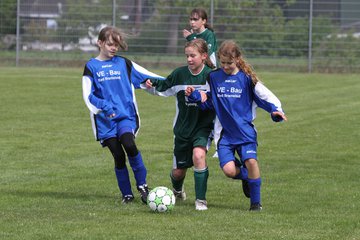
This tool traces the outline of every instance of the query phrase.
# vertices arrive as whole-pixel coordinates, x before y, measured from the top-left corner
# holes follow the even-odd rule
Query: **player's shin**
[[[124,168],[120,169],[119,169],[115,167],[115,174],[117,179],[118,185],[119,188],[123,196],[132,195],[133,195],[131,188],[131,184],[130,182],[128,170],[126,166]]]
[[[183,182],[184,184],[185,175],[184,177],[180,179],[176,179],[174,176],[172,171],[171,170],[170,176],[172,184],[174,190],[178,192],[181,192],[183,188]]]
[[[143,162],[142,157],[140,152],[138,152],[138,154],[134,157],[132,157],[128,156],[129,162],[132,169],[134,173],[134,176],[136,181],[136,185],[138,186],[146,184],[146,181],[147,171]]]
[[[208,178],[209,174],[208,167],[207,167],[203,169],[194,169],[194,173],[195,189],[196,199],[204,200],[206,199],[207,185]]]
[[[261,187],[261,178],[256,178],[258,179],[248,179],[249,186],[250,190],[250,201],[252,205],[255,204],[260,204],[261,202],[261,195],[260,191]]]

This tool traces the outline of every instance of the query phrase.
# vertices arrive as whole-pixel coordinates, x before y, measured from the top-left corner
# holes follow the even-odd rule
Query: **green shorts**
[[[178,168],[179,169],[189,168],[193,166],[193,148],[198,147],[204,147],[207,151],[211,144],[211,140],[209,138],[209,133],[203,133],[199,132],[199,133],[189,139],[185,139],[175,136],[174,143],[174,160],[173,165],[174,169]]]

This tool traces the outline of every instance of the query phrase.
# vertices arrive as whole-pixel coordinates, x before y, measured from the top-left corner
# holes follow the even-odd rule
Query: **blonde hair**
[[[118,45],[120,49],[125,50],[127,50],[128,46],[125,40],[125,39],[127,36],[127,35],[117,28],[112,26],[108,26],[101,29],[101,30],[98,37],[98,40],[104,42],[109,41],[109,40],[111,37],[114,42],[114,43]]]
[[[206,54],[207,56],[205,60],[205,64],[211,68],[213,69],[217,67],[212,63],[212,62],[209,57],[208,52],[208,48],[207,44],[204,39],[198,38],[191,41],[186,42],[184,49],[185,48],[192,47],[196,49],[200,54]]]
[[[217,54],[219,59],[222,56],[230,59],[235,61],[237,67],[250,77],[254,85],[256,85],[256,83],[260,81],[252,67],[244,58],[239,46],[237,45],[235,41],[231,40],[224,40],[220,46]]]

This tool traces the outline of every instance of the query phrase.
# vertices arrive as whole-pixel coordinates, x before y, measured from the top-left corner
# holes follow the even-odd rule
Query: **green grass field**
[[[263,181],[262,190],[263,211],[259,213],[248,212],[249,200],[242,195],[241,182],[226,178],[218,167],[218,160],[212,157],[213,149],[209,153],[208,161],[210,172],[208,191],[209,210],[205,212],[195,212],[194,203],[193,174],[190,168],[185,183],[189,198],[184,202],[178,202],[171,213],[157,214],[141,203],[138,196],[133,204],[122,205],[114,174],[111,154],[94,140],[89,119],[89,114],[82,99],[81,81],[82,69],[0,68],[0,183],[0,239],[208,239],[325,239],[360,239],[360,189],[359,185],[360,173],[359,155],[360,137],[360,75],[337,75],[278,73],[258,72],[263,81],[281,100],[289,120],[285,123],[275,124],[263,110],[259,109],[256,122],[259,138],[259,158]],[[151,187],[163,185],[170,187],[169,173],[172,165],[172,121],[175,113],[174,98],[154,97],[138,89],[137,96],[142,123],[137,143],[148,169],[148,182]],[[162,71],[163,76],[170,73]]]

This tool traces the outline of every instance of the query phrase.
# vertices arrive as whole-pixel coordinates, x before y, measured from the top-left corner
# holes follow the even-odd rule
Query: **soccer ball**
[[[156,212],[165,212],[169,211],[173,209],[175,204],[175,197],[172,191],[168,188],[163,186],[159,186],[151,190],[148,195],[147,202],[150,209]]]

